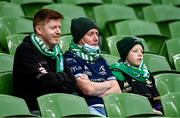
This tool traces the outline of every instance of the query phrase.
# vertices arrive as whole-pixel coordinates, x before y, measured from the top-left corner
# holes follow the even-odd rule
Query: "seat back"
[[[10,2],[0,1],[0,17],[5,16],[17,16],[24,17],[25,16],[23,11],[20,5],[19,4],[15,4]]]
[[[73,38],[72,39],[72,35],[63,35],[65,36],[61,36],[59,42],[59,44],[61,48],[63,53],[68,50],[69,50],[69,45],[71,42]]]
[[[180,30],[179,32],[180,26],[180,21],[174,21],[176,22],[169,23],[170,34],[172,38],[179,38],[180,36]]]
[[[84,98],[74,95],[70,94],[58,93],[51,93],[53,94],[49,94],[43,95],[37,98],[38,102],[38,103],[42,117],[57,117],[74,116],[78,116],[79,114],[79,118],[81,115],[82,117],[88,115],[86,116],[90,115],[90,113],[88,109],[88,106]]]
[[[173,92],[175,93],[171,93],[161,96],[161,101],[163,108],[164,112],[164,116],[167,117],[179,117],[180,115],[180,100],[179,102],[180,98],[180,92]]]
[[[15,116],[13,117],[18,116],[16,117],[23,116],[25,117],[30,116],[28,117],[33,116],[30,112],[28,107],[25,101],[24,100],[24,99],[8,95],[4,95],[0,94],[0,115],[1,117],[10,116]]]
[[[105,107],[108,117],[122,117],[139,116],[151,116],[156,115],[153,112],[152,106],[151,105],[149,101],[146,97],[135,94],[127,93],[123,93],[119,94],[111,94],[104,97],[103,98],[105,106]]]
[[[57,4],[53,3],[55,4],[44,5],[43,8],[46,8],[58,11],[59,13],[60,11],[61,15],[62,13],[65,19],[64,20],[67,18],[70,19],[80,17],[87,17],[87,16],[83,8],[82,7],[69,4],[65,4],[55,3]]]
[[[173,56],[173,60],[175,68],[176,71],[180,71],[180,54],[177,54]]]
[[[0,61],[1,65],[0,68],[0,72],[12,71],[13,70],[13,66],[14,56],[8,54],[2,53],[0,53]]]
[[[180,92],[180,85],[179,87],[180,79],[180,74],[178,73],[170,73],[166,72],[168,73],[163,73],[157,74],[154,76],[155,80],[155,83],[158,90],[160,94],[160,96],[164,96],[163,95],[175,92]]]
[[[106,41],[108,45],[108,50],[111,55],[118,56],[119,58],[119,54],[116,46],[116,43],[124,38],[130,36],[128,37],[133,37],[133,35],[123,35],[117,34],[119,35],[114,35],[106,38]],[[144,48],[144,52],[149,52],[150,51],[148,46],[143,38],[137,37],[142,41]]]
[[[24,13],[27,18],[33,19],[34,16],[37,11],[41,9],[44,5],[47,5],[53,3],[53,0],[9,0],[13,3],[15,3],[21,5],[22,8]]]
[[[8,50],[9,54],[14,55],[17,47],[21,44],[25,36],[27,36],[27,34],[13,34],[7,37]]]
[[[9,72],[0,72],[0,94],[3,94],[12,95],[12,71],[7,71]]]
[[[2,35],[0,35],[0,44],[2,47],[4,51],[8,53],[8,47],[6,37],[13,34],[24,33],[29,33],[33,32],[33,29],[32,20],[27,19],[20,17],[6,16],[8,17],[1,17],[0,20],[0,33],[1,31]]]
[[[154,73],[158,73],[164,71],[170,71],[171,69],[170,65],[166,58],[166,57],[163,56],[150,53],[144,53],[144,61],[147,67],[150,71],[150,72]]]
[[[173,21],[180,20],[180,9],[176,7],[168,5],[164,5],[162,4],[160,5],[153,5],[145,7],[143,9],[144,18],[145,20],[157,23],[159,27],[162,34],[168,37],[170,37],[170,34],[168,24]]]
[[[150,52],[157,53],[155,54],[160,54],[161,50],[163,50],[163,48],[162,48],[164,43],[167,38],[161,34],[161,33],[157,24],[151,22],[139,20],[125,20],[127,21],[117,22],[115,25],[115,29],[117,34],[126,35],[132,35],[136,36],[141,37],[145,40],[150,50]]]
[[[120,57],[108,54],[101,54],[102,57],[107,61],[108,65],[110,65],[119,61]]]

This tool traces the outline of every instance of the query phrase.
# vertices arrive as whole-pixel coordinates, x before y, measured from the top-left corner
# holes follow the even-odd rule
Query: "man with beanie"
[[[155,112],[161,114],[163,114],[160,112],[163,112],[161,107],[159,94],[156,88],[154,78],[147,68],[143,61],[144,46],[143,45],[140,39],[136,37],[126,37],[121,40],[117,42],[117,48],[120,55],[120,61],[111,65],[110,68],[111,69],[113,74],[117,79],[120,86],[122,90],[122,92],[126,92],[133,93],[145,96],[149,99]]]
[[[99,43],[99,33],[98,28],[94,21],[88,18],[84,17],[82,17],[78,18],[72,19],[71,24],[71,31],[73,38],[72,42],[71,42],[69,51],[66,52],[64,56],[66,65],[71,68],[71,70],[75,76],[76,80],[79,90],[79,95],[85,98],[89,106],[90,111],[91,113],[105,117],[106,115],[103,103],[102,97],[107,95],[111,93],[121,93],[121,91],[115,77],[112,74],[107,63],[104,58],[100,55],[100,49],[98,45]]]

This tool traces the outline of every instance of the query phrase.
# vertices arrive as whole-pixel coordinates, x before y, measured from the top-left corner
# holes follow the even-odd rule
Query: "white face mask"
[[[90,45],[84,42],[84,45],[81,46],[89,52],[97,52],[99,50],[99,46],[97,45],[98,46]]]

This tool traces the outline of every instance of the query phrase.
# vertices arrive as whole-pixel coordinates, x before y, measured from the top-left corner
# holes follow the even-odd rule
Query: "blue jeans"
[[[89,111],[93,114],[106,118],[107,117],[106,114],[104,107],[105,106],[89,106]]]

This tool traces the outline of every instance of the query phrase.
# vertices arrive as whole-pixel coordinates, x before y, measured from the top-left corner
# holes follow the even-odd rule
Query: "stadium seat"
[[[103,4],[103,0],[57,0],[57,1],[62,3],[63,4],[71,4],[81,6],[83,8],[84,8],[85,11],[87,16],[94,19],[93,7],[95,7],[95,6]]]
[[[12,55],[14,55],[17,47],[21,44],[25,36],[27,36],[27,34],[13,34],[9,36],[5,39],[7,39],[8,49],[8,53]]]
[[[179,117],[180,115],[180,100],[179,102],[180,98],[180,92],[173,92],[175,93],[170,93],[163,96],[161,96],[161,101],[163,108],[164,112],[164,116],[167,117]]]
[[[101,54],[102,57],[106,60],[109,65],[110,65],[119,61],[120,57],[109,54]]]
[[[180,73],[166,72],[167,73],[162,73],[154,75],[155,81],[156,86],[158,91],[159,91],[160,96],[163,96],[170,93],[176,92],[180,92],[180,85],[179,87],[180,79]]]
[[[110,36],[115,34],[114,23],[118,21],[121,21],[129,19],[137,19],[136,15],[133,9],[134,8],[132,8],[125,6],[113,4],[101,4],[103,5],[99,5],[93,8],[93,9],[95,20],[98,25],[100,31],[100,35],[101,34],[103,38],[106,38]],[[102,50],[106,51],[107,45],[106,42],[102,41]]]
[[[13,94],[12,91],[12,71],[7,71],[3,72],[0,72],[0,95],[3,94],[12,95]]]
[[[170,6],[175,6],[179,7],[180,5],[180,1],[178,0],[161,0],[162,3],[160,4],[172,5]]]
[[[84,98],[82,98],[82,97],[70,94],[58,93],[53,93],[51,94],[47,94],[37,97],[38,103],[42,117],[67,117],[65,116],[74,117],[82,117],[95,116],[91,114],[88,108],[88,106]]]
[[[143,9],[144,18],[145,20],[157,23],[159,27],[162,34],[168,37],[170,37],[170,33],[169,29],[168,24],[173,21],[180,20],[180,10],[179,8],[167,5],[162,5],[163,4],[159,5],[153,5],[145,7]]]
[[[180,71],[180,54],[177,54],[173,56],[173,60],[175,68],[176,71]]]
[[[117,22],[115,25],[115,29],[117,34],[126,35],[132,35],[143,38],[147,44],[150,50],[150,52],[156,53],[157,54],[161,54],[164,49],[163,44],[164,46],[164,43],[167,38],[168,37],[163,36],[160,32],[159,28],[158,28],[157,24],[151,22],[140,20],[125,20],[127,21]]]
[[[119,58],[119,55],[116,45],[117,42],[125,37],[131,36],[133,35],[114,35],[109,37],[108,38],[107,36],[106,41],[108,45],[108,50],[111,55],[118,56]],[[149,52],[149,48],[144,39],[140,38],[144,46],[144,52]]]
[[[144,61],[146,65],[150,72],[155,73],[160,73],[166,71],[171,71],[171,67],[166,58],[166,57],[159,55],[158,55],[151,53],[144,53]]]
[[[20,4],[24,12],[26,17],[32,19],[37,11],[41,9],[42,7],[42,6],[53,3],[53,0],[10,0],[10,2],[18,4]]]
[[[4,53],[0,53],[0,64],[1,62],[0,70],[0,74],[1,72],[12,71],[13,70],[13,66],[14,56],[7,54]]]
[[[146,97],[135,94],[129,93],[114,94],[116,93],[112,94],[111,94],[104,97],[103,98],[105,106],[105,109],[107,113],[108,117],[138,117],[157,116],[157,114],[153,113],[153,109],[149,101]]]
[[[33,29],[32,20],[27,19],[19,17],[7,16],[5,17],[0,17],[0,33],[1,31],[0,40],[0,44],[4,51],[5,52],[9,53],[8,52],[8,47],[6,37],[13,34],[24,33],[29,33],[33,32]]]
[[[176,39],[178,40],[174,39],[169,39],[171,40],[167,40],[165,43],[165,48],[167,52],[167,55],[169,56],[167,56],[170,63],[172,67],[174,67],[173,58],[173,56],[179,53],[180,53],[180,40]]]
[[[71,19],[67,18],[65,20],[64,18],[61,22],[61,36],[66,35],[71,35],[70,27],[71,25]]]
[[[4,1],[0,1],[0,17],[5,16],[17,16],[24,17],[25,16],[23,11],[20,5],[9,2]]]
[[[31,114],[27,105],[25,101],[24,100],[24,99],[17,97],[9,95],[4,95],[0,94],[0,117],[25,117],[23,118],[30,117],[35,117],[35,116]]]
[[[108,28],[108,27],[106,26],[110,26],[109,28],[111,28],[112,34],[114,34],[113,29],[113,22],[125,20],[130,19],[135,19],[137,18],[135,13],[133,9],[129,7],[120,5],[110,4],[102,4],[104,5],[99,5],[93,8],[94,16],[95,16],[95,20],[99,26],[101,32],[102,32]]]
[[[72,39],[73,39],[71,35],[63,35],[65,36],[61,36],[60,39],[59,44],[61,48],[63,53],[69,49],[69,44],[71,43]]]
[[[180,21],[174,21],[176,22],[169,23],[169,27],[171,38],[180,38],[180,29],[179,31],[180,27]]]
[[[136,13],[136,16],[140,19],[145,19],[143,17],[142,8],[146,6],[151,5],[153,4],[152,0],[108,0],[108,2],[111,2],[109,3],[114,4],[125,5],[133,8]]]
[[[87,17],[87,16],[83,8],[82,7],[69,4],[65,4],[56,3],[52,4],[51,4],[43,6],[43,8],[46,8],[58,11],[59,13],[60,11],[61,15],[62,13],[65,19],[63,20],[66,20],[66,18],[70,19],[80,17]]]

